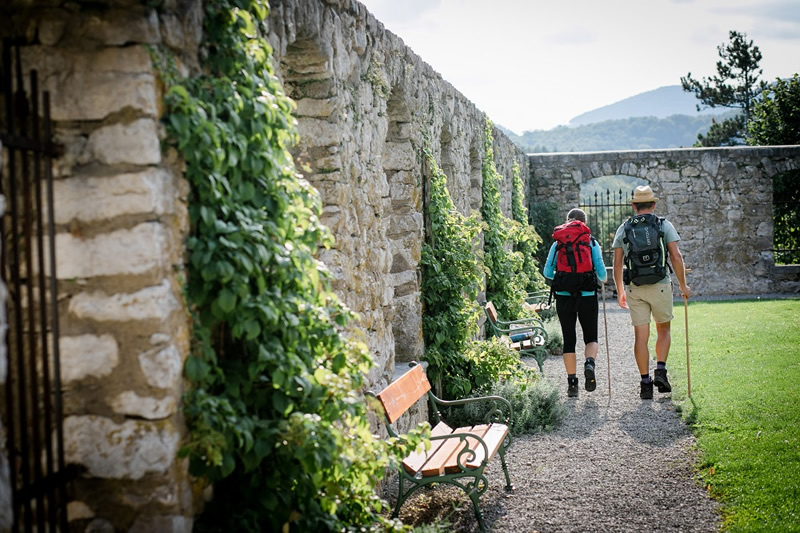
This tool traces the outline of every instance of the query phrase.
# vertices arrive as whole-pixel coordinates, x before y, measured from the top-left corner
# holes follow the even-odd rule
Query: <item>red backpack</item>
[[[552,286],[554,291],[567,291],[576,296],[581,291],[594,291],[597,287],[597,280],[592,261],[591,240],[592,242],[591,230],[581,221],[575,220],[555,227],[552,236],[557,243],[556,254],[556,271]]]

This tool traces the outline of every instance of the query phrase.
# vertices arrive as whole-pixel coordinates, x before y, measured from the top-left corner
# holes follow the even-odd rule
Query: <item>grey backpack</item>
[[[626,269],[624,280],[625,284],[643,285],[654,284],[666,277],[671,268],[667,262],[667,252],[664,240],[663,223],[664,219],[652,214],[633,215],[624,225],[624,236],[623,241],[628,247],[625,263]]]

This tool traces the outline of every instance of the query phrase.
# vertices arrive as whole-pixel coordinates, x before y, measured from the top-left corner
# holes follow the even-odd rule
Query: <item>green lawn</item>
[[[800,299],[761,301],[690,302],[688,309],[690,352],[691,399],[687,397],[686,356],[683,304],[676,302],[669,366],[674,400],[695,432],[703,458],[699,474],[713,496],[723,503],[725,531],[800,531]]]

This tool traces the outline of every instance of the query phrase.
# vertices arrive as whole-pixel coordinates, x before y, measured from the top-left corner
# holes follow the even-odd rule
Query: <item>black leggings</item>
[[[598,341],[598,300],[596,293],[590,296],[578,296],[577,301],[572,296],[556,295],[556,308],[561,327],[563,339],[563,353],[574,353],[576,349],[576,320],[580,321],[583,333],[583,339],[585,344]]]

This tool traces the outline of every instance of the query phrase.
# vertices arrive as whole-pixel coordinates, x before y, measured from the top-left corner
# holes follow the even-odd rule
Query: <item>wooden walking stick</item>
[[[608,375],[608,386],[609,400],[611,397],[611,386],[610,363],[610,352],[608,342],[607,319],[606,314],[605,291],[605,281],[601,285],[603,305],[604,327],[605,337],[605,341],[607,360],[606,360]]]
[[[688,320],[688,298],[684,296],[685,324],[686,354],[687,376],[687,387],[688,397],[691,398],[691,389],[690,368],[689,345]]]

